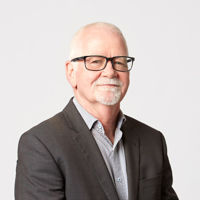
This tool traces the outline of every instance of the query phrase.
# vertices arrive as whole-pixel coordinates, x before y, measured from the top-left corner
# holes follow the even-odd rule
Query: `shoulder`
[[[162,142],[164,139],[163,134],[158,130],[148,125],[133,118],[129,116],[125,115],[126,119],[125,125],[127,123],[126,127],[127,126],[128,126],[130,131],[129,132],[130,135],[137,135],[141,143],[151,142],[152,143]]]
[[[56,144],[56,146],[68,144],[71,145],[74,137],[77,136],[79,130],[77,130],[82,128],[84,124],[83,121],[80,116],[71,99],[64,109],[63,110],[52,117],[40,123],[24,133],[20,138],[19,142],[19,146],[23,145],[27,146],[28,145],[33,145],[38,144],[42,145],[47,146],[50,148],[54,148]]]
[[[61,130],[63,126],[63,123],[66,127],[66,122],[64,123],[65,119],[62,113],[62,111],[54,116],[36,125],[21,135],[19,143],[29,144],[45,140],[46,139],[54,137],[57,134],[61,133]]]
[[[155,132],[153,133],[159,132],[158,130],[140,121],[138,121],[138,120],[126,115],[125,115],[127,122],[130,126],[136,128],[138,130],[143,131],[147,132],[145,131],[151,132]]]
[[[74,110],[72,100],[70,100],[70,101],[64,109],[60,112],[56,114],[52,117],[48,119],[47,119],[33,127],[27,131],[21,136],[22,138],[27,137],[32,137],[32,136],[40,138],[43,137],[43,138],[47,137],[51,137],[58,136],[63,134],[63,131],[67,132],[70,128],[69,120],[66,113],[68,112],[69,114],[67,115],[72,115],[72,113]]]

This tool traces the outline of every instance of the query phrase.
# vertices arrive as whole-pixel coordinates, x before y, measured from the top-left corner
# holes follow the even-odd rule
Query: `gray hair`
[[[106,30],[114,32],[120,35],[124,40],[124,41],[126,45],[126,41],[120,29],[114,25],[110,23],[102,22],[94,22],[96,23],[92,23],[85,26],[81,28],[76,32],[71,41],[70,48],[70,54],[69,58],[70,60],[75,57],[78,53],[77,51],[78,51],[76,47],[77,45],[78,40],[83,33],[85,31],[90,29],[94,29],[99,30],[106,29]]]

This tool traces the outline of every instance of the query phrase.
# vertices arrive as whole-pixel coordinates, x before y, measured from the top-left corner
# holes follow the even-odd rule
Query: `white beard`
[[[111,79],[105,78],[100,78],[93,83],[95,87],[95,91],[94,95],[96,100],[97,101],[102,104],[107,105],[113,105],[119,102],[121,97],[121,89],[123,85],[123,83],[119,80],[115,78]],[[100,85],[104,85],[106,84],[114,84],[115,86],[116,87],[102,86],[98,86]]]

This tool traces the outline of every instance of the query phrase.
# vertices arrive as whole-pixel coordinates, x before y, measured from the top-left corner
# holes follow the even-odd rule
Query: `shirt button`
[[[100,123],[98,126],[101,130],[102,127]]]
[[[120,177],[116,180],[120,183],[122,182],[122,179]]]

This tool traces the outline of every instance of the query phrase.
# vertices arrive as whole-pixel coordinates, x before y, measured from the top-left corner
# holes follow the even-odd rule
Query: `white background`
[[[15,171],[17,156],[17,145],[21,134],[35,125],[62,110],[73,94],[72,90],[65,77],[64,67],[69,55],[69,43],[74,33],[82,26],[97,21],[105,21],[117,25],[123,32],[128,44],[130,56],[134,56],[136,60],[130,75],[131,81],[128,93],[122,103],[123,112],[161,131],[165,136],[168,146],[168,151],[173,171],[174,187],[181,200],[200,200],[199,188],[200,152],[199,142],[200,126],[199,108],[200,96],[200,69],[200,3],[196,0],[169,0],[165,1],[147,0],[136,1],[132,0],[114,1],[103,0],[99,1],[89,0],[80,1],[54,0],[0,0],[0,119],[1,123],[0,128],[1,139],[0,152],[1,163],[0,168],[0,199],[7,200],[14,200],[14,189]]]

